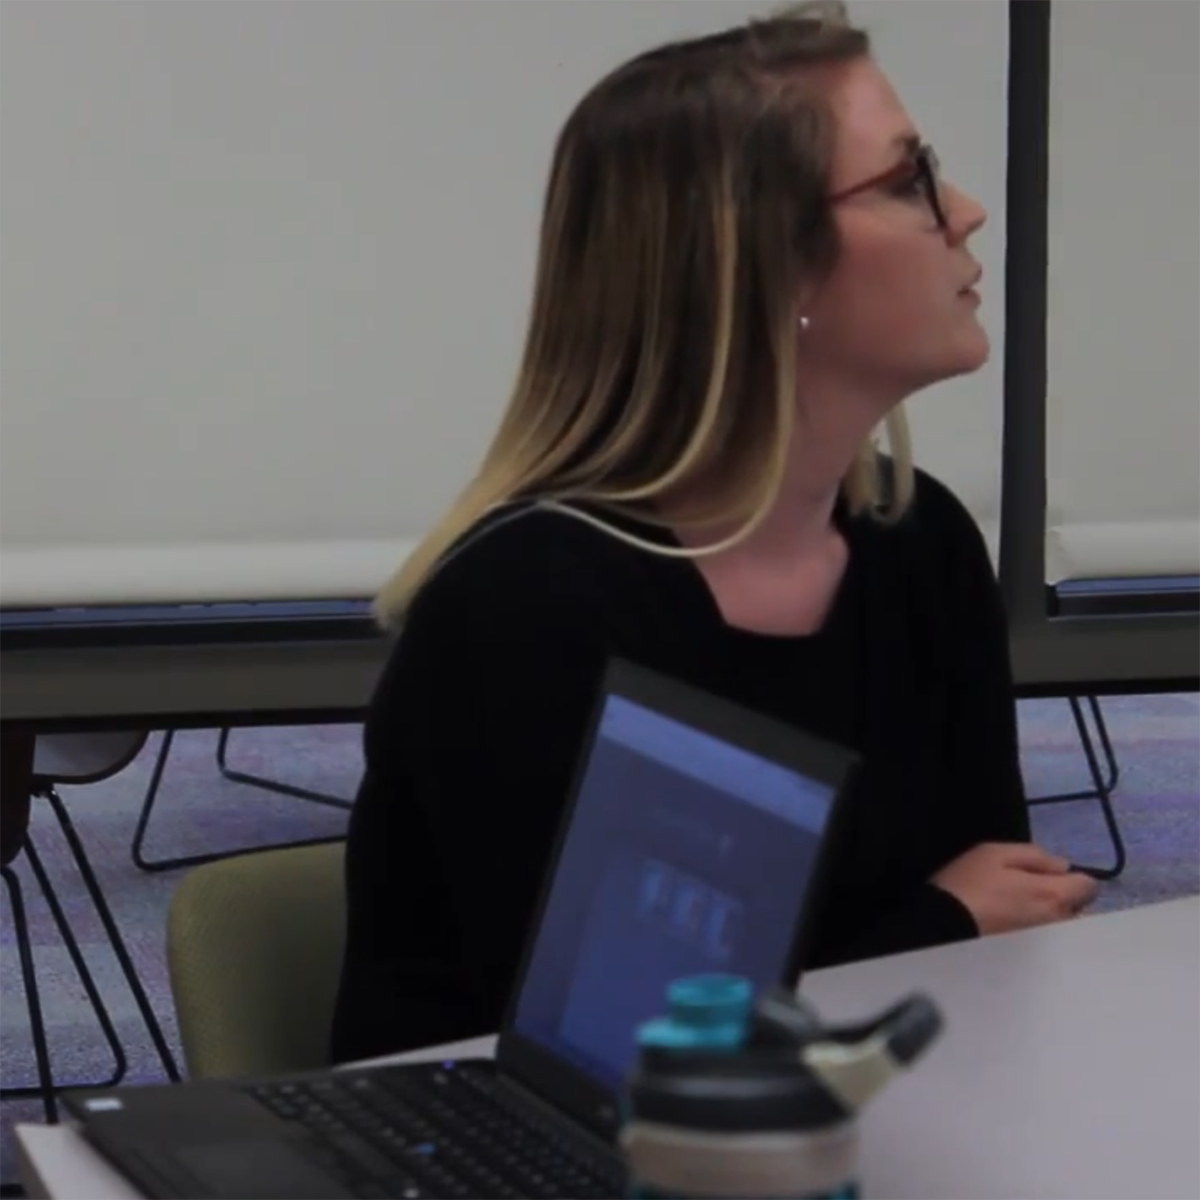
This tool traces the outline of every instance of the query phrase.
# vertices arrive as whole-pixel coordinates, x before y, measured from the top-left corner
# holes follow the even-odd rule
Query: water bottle
[[[709,975],[677,980],[667,991],[668,1014],[645,1023],[638,1030],[639,1055],[627,1089],[621,1144],[628,1167],[632,1196],[647,1200],[711,1197],[786,1197],[792,1200],[858,1200],[859,1111],[902,1068],[912,1063],[936,1037],[942,1022],[931,1000],[913,996],[866,1023],[840,1027],[825,1026],[810,1005],[782,989],[770,989],[756,1000],[750,982],[735,976]]]

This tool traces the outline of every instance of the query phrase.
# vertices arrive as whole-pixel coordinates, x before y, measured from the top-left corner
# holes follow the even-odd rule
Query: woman
[[[340,1060],[494,1031],[510,991],[599,678],[608,656],[618,654],[859,750],[866,761],[811,965],[828,964],[1049,922],[1081,911],[1095,885],[1031,843],[1020,770],[1004,613],[986,549],[973,520],[946,488],[911,466],[900,405],[914,391],[981,367],[988,355],[969,240],[986,218],[978,203],[946,182],[860,32],[829,4],[650,52],[612,72],[580,102],[558,139],[546,200],[533,311],[521,371],[507,413],[477,476],[380,597],[381,613],[403,628],[370,708],[365,733],[366,768],[347,843],[348,943],[332,1047]],[[871,434],[886,421],[891,455],[880,454]]]

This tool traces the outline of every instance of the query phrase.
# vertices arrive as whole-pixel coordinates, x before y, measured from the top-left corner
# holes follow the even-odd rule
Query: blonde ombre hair
[[[473,479],[391,579],[375,603],[384,624],[395,624],[444,555],[491,509],[519,501],[623,512],[660,526],[668,504],[674,529],[722,525],[737,530],[723,541],[686,549],[640,540],[591,513],[586,518],[653,553],[700,556],[733,546],[753,532],[773,505],[784,474],[796,411],[799,293],[829,273],[838,257],[838,238],[826,190],[834,129],[813,69],[868,55],[869,37],[847,22],[844,5],[824,0],[798,5],[726,32],[660,47],[614,70],[580,101],[557,139],[545,201],[531,316],[516,384],[494,439]],[[892,466],[887,473],[874,439],[863,445],[842,483],[848,508],[891,521],[906,509],[914,487],[904,415],[897,409],[887,420]]]

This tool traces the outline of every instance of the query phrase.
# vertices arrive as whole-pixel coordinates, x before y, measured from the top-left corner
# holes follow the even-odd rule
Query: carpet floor
[[[1200,892],[1200,697],[1188,694],[1105,699],[1103,709],[1122,774],[1113,799],[1128,849],[1128,867],[1121,878],[1103,886],[1097,909],[1113,910]],[[193,731],[176,735],[144,848],[149,857],[207,853],[339,834],[347,814],[223,779],[215,761],[217,731]],[[165,908],[180,873],[144,874],[130,860],[131,837],[160,743],[156,734],[130,768],[102,784],[61,790],[146,988],[177,1056],[179,1052],[164,959]],[[107,1076],[112,1063],[85,996],[28,868],[21,860],[16,866],[26,900],[54,1072],[65,1083],[93,1082]],[[36,805],[32,834],[128,1053],[130,1082],[162,1079],[163,1071],[48,808]],[[228,766],[348,799],[353,795],[360,768],[360,728],[352,726],[236,730],[229,743]],[[1020,707],[1022,753],[1028,791],[1035,798],[1088,787],[1087,767],[1066,701],[1023,701]],[[0,1060],[5,1088],[30,1084],[35,1078],[28,1019],[6,899],[0,941]],[[1037,807],[1033,815],[1039,841],[1078,863],[1108,865],[1113,851],[1094,800]],[[10,1129],[16,1121],[41,1120],[40,1102],[13,1098],[0,1105],[0,1173],[7,1184],[15,1175]]]

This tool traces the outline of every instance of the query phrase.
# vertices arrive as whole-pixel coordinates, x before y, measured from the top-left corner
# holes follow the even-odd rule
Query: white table
[[[1062,1200],[1196,1200],[1200,1195],[1200,897],[1108,915],[1090,916],[1049,928],[868,962],[810,975],[802,988],[825,1015],[850,1021],[917,989],[929,991],[946,1013],[946,1032],[919,1067],[879,1098],[864,1119],[864,1193],[871,1200],[967,1200],[1039,1198]],[[19,1126],[24,1185],[32,1195],[61,1200],[133,1200],[138,1195],[68,1127]],[[491,1053],[491,1038],[410,1057]]]
[[[943,1036],[910,1076],[897,1080],[863,1118],[865,1195],[876,1200],[914,1198],[965,1200],[1040,1198],[1060,1200],[1196,1200],[1200,1195],[1200,897],[1108,915],[1089,916],[1061,925],[813,975],[802,990],[826,1012],[853,1018],[907,989],[925,989],[940,1003],[947,1021]]]

